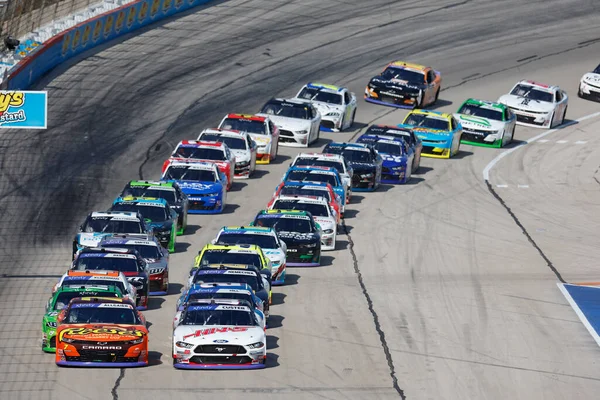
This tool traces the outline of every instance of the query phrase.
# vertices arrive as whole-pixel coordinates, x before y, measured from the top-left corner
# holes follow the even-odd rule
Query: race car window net
[[[220,161],[227,161],[224,151],[216,148],[204,148],[182,147],[178,147],[175,152],[173,156],[176,157],[181,158],[202,159]]]
[[[101,244],[101,247],[110,248],[119,248],[134,249],[138,251],[143,258],[148,259],[157,259],[161,258],[159,251],[157,246],[145,245],[141,245],[123,244],[116,243],[112,244]]]
[[[259,281],[259,277],[255,275],[236,275],[218,274],[212,275],[196,274],[194,278],[194,283],[231,283],[248,284],[255,292],[262,289],[262,285]]]
[[[144,233],[141,223],[136,221],[130,221],[114,220],[107,218],[89,218],[83,226],[83,231],[89,233]]]
[[[247,144],[244,137],[233,137],[225,136],[217,134],[212,134],[201,134],[200,140],[204,141],[221,142],[226,144],[230,149],[239,150],[247,150]]]
[[[166,200],[170,204],[176,203],[176,195],[175,190],[166,190],[150,189],[146,187],[129,187],[124,190],[121,197],[129,197],[127,196],[136,197],[159,198]]]
[[[469,104],[464,104],[458,112],[460,114],[485,118],[499,121],[503,121],[503,114],[502,110],[486,108],[475,105]]]
[[[216,176],[214,171],[210,170],[192,169],[186,166],[182,167],[174,167],[170,166],[165,173],[164,178],[174,180],[182,180],[202,182],[216,182]]]
[[[401,68],[389,66],[382,74],[382,78],[389,80],[394,79],[406,81],[414,83],[419,83],[421,84],[425,82],[425,75],[422,73]]]
[[[434,130],[438,130],[449,131],[450,127],[449,121],[445,119],[433,118],[423,114],[411,114],[409,118],[406,123],[413,126],[422,128],[426,128]]]
[[[261,113],[291,118],[309,120],[311,119],[311,113],[309,108],[307,105],[291,103],[285,103],[273,101],[266,104],[261,111]]]
[[[372,144],[376,150],[381,153],[385,154],[401,156],[407,154],[404,152],[404,148],[400,142],[396,143],[390,143],[376,142]]]
[[[307,203],[303,203],[299,201],[289,200],[277,200],[274,204],[272,208],[274,209],[287,210],[299,210],[306,211],[310,212],[313,216],[317,216],[328,217],[329,215],[328,211],[327,206],[321,204]]]
[[[336,169],[340,173],[344,173],[344,166],[340,162],[323,160],[319,160],[308,158],[299,157],[293,165],[294,166],[312,166],[331,167]]]
[[[208,250],[203,253],[203,255],[199,265],[222,264],[234,264],[253,265],[259,269],[262,269],[262,262],[260,257],[258,254],[248,253],[241,253],[216,250],[217,251]]]
[[[278,232],[286,232],[309,233],[314,233],[313,227],[308,219],[284,218],[286,217],[278,218],[262,218],[259,216],[255,224],[257,226],[270,227],[274,228]]]
[[[252,298],[248,294],[240,293],[194,293],[189,295],[187,302],[194,300],[203,299],[231,299],[238,300],[247,301],[251,304],[253,304]]]
[[[127,308],[109,308],[97,307],[97,304],[90,304],[89,307],[70,308],[65,319],[65,323],[70,324],[119,324],[136,325],[140,323],[133,309]]]
[[[325,197],[331,203],[331,198],[329,190],[307,189],[302,187],[296,186],[284,186],[281,190],[280,195],[293,195],[314,196],[318,196]]]
[[[312,173],[308,171],[291,171],[288,175],[286,180],[299,181],[313,181],[330,183],[334,187],[338,185],[335,175],[328,174]]]
[[[170,216],[167,212],[166,208],[162,207],[147,205],[137,204],[116,204],[111,207],[110,211],[140,212],[144,219],[149,219],[154,222],[163,222],[168,220]]]
[[[220,325],[223,326],[257,326],[258,323],[254,316],[254,313],[250,311],[234,310],[200,310],[196,308],[187,309],[182,319],[181,325],[191,325],[214,326]]]
[[[309,88],[305,87],[301,92],[298,97],[304,99],[314,101],[322,102],[330,104],[343,105],[343,98],[341,94],[329,92],[330,91],[323,91],[319,89],[313,88]]]
[[[227,130],[232,130],[245,131],[249,133],[267,135],[264,123],[260,121],[250,120],[245,120],[232,118],[228,118],[223,121],[219,128]]]
[[[75,264],[74,270],[108,270],[126,272],[140,272],[141,267],[139,267],[136,259],[130,258],[95,257],[78,257]]]
[[[534,87],[527,85],[523,85],[519,84],[512,90],[510,94],[513,95],[529,99],[541,101],[546,102],[553,102],[553,94],[550,92],[535,89]]]
[[[58,294],[53,310],[57,311],[61,310],[66,307],[73,298],[81,297],[94,296],[109,297],[113,297],[117,298],[119,297],[117,293],[113,293],[99,292],[88,291],[80,292],[75,291],[73,292],[62,292]]]
[[[244,244],[251,245],[256,245],[262,248],[273,249],[279,247],[274,237],[267,235],[263,235],[241,234],[228,233],[226,234],[221,234],[218,239],[218,243],[233,245],[240,245]]]

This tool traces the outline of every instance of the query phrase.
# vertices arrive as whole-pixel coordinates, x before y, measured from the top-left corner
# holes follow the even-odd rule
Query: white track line
[[[570,294],[564,286],[565,284],[559,282],[557,285],[577,315],[588,331],[599,346],[600,346],[600,337],[593,327],[591,325],[588,320]],[[597,289],[600,290],[600,288]]]
[[[489,181],[489,174],[492,168],[502,159],[513,152],[519,149],[544,137],[560,130],[571,125],[585,121],[585,120],[600,116],[600,112],[595,112],[597,113],[590,114],[573,121],[571,121],[556,128],[546,131],[523,142],[513,148],[507,150],[501,153],[497,156],[484,168],[483,173],[483,177],[485,181]]]

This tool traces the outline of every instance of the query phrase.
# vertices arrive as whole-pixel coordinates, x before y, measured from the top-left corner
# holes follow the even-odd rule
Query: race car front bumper
[[[376,104],[393,107],[407,109],[415,109],[418,103],[417,97],[411,94],[395,93],[390,92],[383,89],[370,89],[368,86],[365,90],[364,99],[365,101]]]
[[[590,84],[586,82],[580,82],[579,92],[579,96],[583,98],[598,101],[600,101],[600,86],[595,86]]]
[[[143,367],[148,366],[148,362],[122,362],[124,363],[116,362],[91,362],[69,361],[57,361],[55,365],[62,366],[90,367],[93,368],[101,367],[112,368],[128,368]]]
[[[203,348],[201,344],[194,349],[183,349],[176,346],[173,356],[173,367],[179,369],[225,369],[229,370],[250,369],[260,369],[266,367],[266,343],[261,349],[249,349],[244,346],[238,345],[223,345],[222,352],[224,348],[227,354],[216,353],[212,349],[210,353],[197,353],[196,351]],[[229,352],[236,351],[236,347],[243,351],[235,354]],[[203,347],[215,347],[209,345]],[[230,347],[235,349],[226,349]]]
[[[354,192],[372,192],[376,190],[378,186],[376,172],[370,170],[368,171],[363,171],[355,172],[355,176],[354,183],[352,188]]]
[[[249,161],[245,161],[247,162],[236,163],[234,171],[234,177],[237,179],[249,179],[251,171],[250,170],[251,162]]]
[[[502,147],[502,138],[500,134],[496,131],[493,132],[489,131],[470,129],[463,128],[463,132],[461,138],[461,143],[470,145],[486,147],[498,148]]]
[[[510,107],[511,111],[513,111],[516,117],[516,123],[519,125],[538,128],[549,128],[552,122],[552,112],[528,112],[517,109]]]
[[[321,250],[324,251],[331,251],[335,250],[336,244],[336,236],[335,232],[334,232],[327,234],[323,234],[321,238]]]
[[[390,184],[403,184],[408,182],[408,178],[406,174],[406,166],[401,166],[385,167],[385,165],[382,169],[382,176],[381,183]]]
[[[320,266],[320,254],[321,252],[320,243],[315,243],[313,244],[305,244],[292,246],[288,245],[286,262],[288,267],[305,267]]]
[[[156,296],[167,295],[168,293],[169,278],[167,269],[159,273],[153,274],[150,275],[149,288],[149,296]]]
[[[308,147],[309,133],[304,134],[300,134],[287,130],[280,129],[279,145],[287,147]]]
[[[189,198],[189,205],[188,214],[218,214],[223,212],[224,206],[222,199],[218,196],[206,196],[200,197],[194,196]]]
[[[285,263],[280,265],[274,266],[272,268],[272,278],[271,285],[274,286],[279,286],[283,285],[285,281],[286,271],[286,267]]]
[[[333,118],[325,116],[323,116],[321,122],[320,126],[320,130],[324,132],[340,132],[341,130],[341,119],[339,118]]]
[[[93,352],[82,350],[81,347],[59,343],[56,352],[56,356],[55,363],[60,366],[95,367],[122,368],[143,367],[148,365],[147,354],[147,350],[133,346],[127,350],[114,350]],[[99,361],[89,361],[95,359]]]

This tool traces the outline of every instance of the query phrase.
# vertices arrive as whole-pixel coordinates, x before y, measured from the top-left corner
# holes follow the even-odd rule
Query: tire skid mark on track
[[[111,391],[112,399],[114,400],[118,400],[119,396],[118,393],[118,389],[122,380],[125,376],[125,368],[121,368],[119,376],[116,380],[114,385]]]
[[[392,381],[393,387],[401,398],[405,400],[406,398],[404,391],[400,388],[391,352],[389,347],[377,313],[374,308],[374,305],[363,278],[354,249],[354,243],[345,223],[345,220],[342,220],[343,231],[348,240],[348,247],[353,263],[354,271],[357,276],[358,281],[368,305],[369,312],[371,313],[374,325],[379,337],[389,368]]]

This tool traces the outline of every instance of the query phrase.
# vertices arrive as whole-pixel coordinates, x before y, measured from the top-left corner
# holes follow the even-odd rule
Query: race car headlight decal
[[[149,274],[152,275],[160,274],[164,272],[165,268],[153,268],[149,270]]]
[[[395,171],[399,171],[401,172],[406,170],[406,166],[398,166],[390,168]]]
[[[326,229],[322,232],[325,234],[331,234],[333,233],[333,229]]]
[[[278,267],[281,263],[280,261],[271,261],[272,267]]]
[[[182,348],[190,349],[194,347],[194,345],[190,343],[188,343],[181,341],[179,341],[175,343],[176,346]]]
[[[67,337],[63,337],[61,340],[62,342],[71,343],[75,342],[75,340]]]
[[[46,321],[46,326],[51,328],[55,328],[57,327],[57,323],[55,322],[48,321],[47,323]]]
[[[248,160],[249,161],[244,161],[236,163],[236,166],[241,167],[245,167],[250,165],[250,161]]]
[[[372,173],[369,173],[365,174],[361,174],[360,177],[364,179],[366,179],[374,177],[374,174]]]
[[[308,130],[300,130],[295,132],[298,134],[307,134],[308,132]]]
[[[317,243],[310,243],[308,244],[304,244],[303,247],[308,248],[313,248],[317,246]]]
[[[145,340],[142,338],[138,338],[140,339],[136,339],[129,342],[129,343],[133,345],[140,344]]]
[[[327,113],[326,116],[331,117],[340,117],[341,114],[340,113],[336,111],[334,111]]]
[[[249,347],[251,349],[259,349],[265,346],[263,342],[255,342],[257,343],[250,344],[246,347]]]

